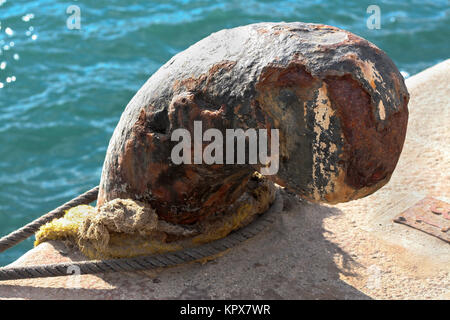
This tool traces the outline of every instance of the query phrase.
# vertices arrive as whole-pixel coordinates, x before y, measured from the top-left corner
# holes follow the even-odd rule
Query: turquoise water
[[[448,1],[275,1],[114,1],[98,0],[94,1],[56,0],[26,1],[0,0],[0,236],[10,232],[86,190],[98,184],[108,141],[124,107],[148,77],[173,55],[213,32],[221,29],[262,21],[303,21],[329,24],[344,28],[368,39],[387,52],[405,75],[415,73],[449,57],[450,13]],[[32,246],[32,238],[17,247],[0,254],[0,265],[4,265],[16,259]],[[366,8],[371,4],[378,4],[381,10],[381,29],[368,29]],[[81,30],[68,30],[66,9],[71,5],[78,5],[81,11]]]

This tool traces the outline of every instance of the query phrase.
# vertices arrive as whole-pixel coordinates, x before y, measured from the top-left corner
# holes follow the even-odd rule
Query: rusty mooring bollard
[[[279,129],[279,171],[268,178],[312,201],[335,203],[361,198],[374,192],[388,182],[399,158],[406,133],[409,96],[402,77],[391,59],[373,44],[349,32],[330,26],[300,23],[260,23],[217,32],[202,40],[175,56],[157,71],[144,85],[126,107],[111,139],[104,164],[99,193],[98,206],[115,198],[130,198],[150,203],[161,219],[174,223],[189,224],[227,207],[241,195],[252,173],[261,169],[263,165],[256,163],[235,164],[207,163],[175,164],[171,159],[171,151],[179,143],[172,140],[172,133],[179,128],[186,128],[194,137],[194,121],[201,121],[203,132],[211,128],[216,128],[225,135],[227,129],[267,129],[270,136],[273,129]],[[203,148],[210,143],[203,142]]]

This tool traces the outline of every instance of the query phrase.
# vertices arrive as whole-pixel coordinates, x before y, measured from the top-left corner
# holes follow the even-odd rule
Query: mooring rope
[[[70,209],[79,205],[85,204],[89,204],[97,199],[99,187],[97,186],[60,206],[37,219],[19,229],[0,239],[0,253],[8,249],[25,240],[34,234],[40,227],[46,223],[51,221],[55,218],[59,218],[63,216],[66,211]]]
[[[259,216],[252,222],[248,225],[238,230],[231,233],[226,237],[212,242],[195,247],[183,249],[178,251],[161,254],[131,258],[83,261],[18,267],[8,267],[0,268],[0,281],[30,278],[38,278],[64,276],[71,275],[74,270],[78,268],[80,274],[90,274],[125,271],[134,271],[174,266],[179,264],[191,262],[213,256],[232,248],[259,233],[275,221],[276,213],[282,211],[283,205],[283,200],[279,189],[277,189],[275,201],[267,211]],[[96,187],[22,228],[18,231],[36,223],[53,212],[53,218],[60,216],[56,212],[65,208],[64,211],[70,209],[69,204],[73,206],[81,204],[87,204],[88,199],[92,199],[93,195],[98,193],[98,187]],[[45,218],[47,223],[52,218]],[[96,198],[88,202],[89,203],[97,199]],[[1,241],[7,237],[3,237]]]

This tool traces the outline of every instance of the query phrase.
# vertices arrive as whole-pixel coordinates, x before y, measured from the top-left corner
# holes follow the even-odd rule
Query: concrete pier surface
[[[427,196],[450,203],[450,59],[409,78],[406,82],[411,97],[409,106],[410,114],[405,145],[397,167],[389,183],[375,194],[362,199],[334,206],[316,205],[292,197],[285,199],[285,208],[275,223],[263,232],[214,260],[204,263],[193,263],[171,268],[145,271],[6,281],[0,282],[0,298],[5,299],[450,299],[450,245],[442,240],[404,225],[393,223],[393,218]],[[61,242],[46,242],[31,250],[11,265],[29,265],[84,260],[83,256]]]

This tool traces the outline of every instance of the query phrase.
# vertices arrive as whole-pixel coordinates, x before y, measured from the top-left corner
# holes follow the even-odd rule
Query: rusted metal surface
[[[426,197],[417,203],[412,207],[403,212],[394,219],[395,222],[409,226],[434,236],[445,241],[445,242],[450,243],[450,204],[430,197]]]
[[[174,223],[193,223],[217,211],[222,211],[241,195],[251,174],[260,168],[259,164],[227,165],[186,164],[176,165],[170,161],[171,150],[177,142],[171,142],[171,133],[178,128],[186,128],[193,134],[193,120],[203,121],[203,131],[214,127],[222,132],[232,128],[280,129],[280,170],[269,178],[305,198],[317,202],[337,203],[360,198],[372,193],[388,182],[399,158],[406,132],[409,96],[402,77],[394,64],[385,53],[369,42],[346,31],[330,26],[300,23],[260,23],[217,32],[202,40],[172,58],[149,79],[130,102],[124,112],[110,142],[105,160],[100,186],[98,205],[116,198],[128,198],[151,203],[161,218]]]

